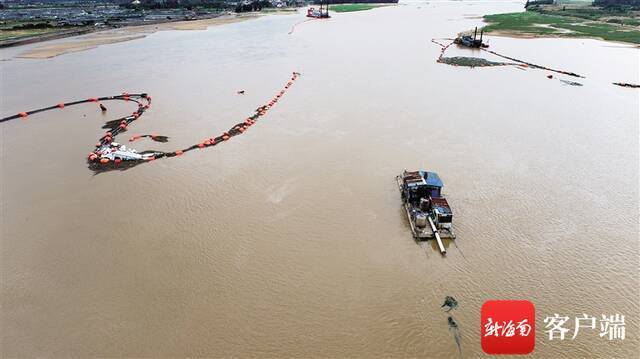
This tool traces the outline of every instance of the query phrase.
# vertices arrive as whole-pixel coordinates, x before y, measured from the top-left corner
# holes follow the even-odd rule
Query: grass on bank
[[[440,62],[445,64],[461,66],[472,67],[484,67],[495,66],[512,65],[512,63],[499,62],[495,62],[487,60],[483,58],[471,57],[466,57],[456,56],[454,57],[445,57],[441,58]]]
[[[483,28],[487,33],[498,31],[505,33],[517,33],[548,36],[577,37],[583,37],[600,38],[606,40],[640,44],[640,28],[630,25],[623,25],[597,20],[604,20],[605,16],[595,14],[589,11],[581,13],[582,17],[575,16],[575,14],[558,15],[554,12],[552,13],[533,11],[526,12],[488,15],[483,18],[490,24]],[[625,19],[616,18],[623,23],[632,24],[639,19],[628,15]]]
[[[384,4],[340,4],[338,5],[330,5],[329,9],[336,12],[345,12],[364,11],[383,6],[388,6]]]
[[[57,32],[62,31],[55,29],[50,28],[48,29],[40,29],[18,30],[4,30],[0,31],[0,41],[11,40],[40,35],[48,34]]]
[[[71,29],[72,27],[59,27],[51,26],[44,22],[16,21],[2,21],[0,24],[0,41],[11,40],[59,32]]]

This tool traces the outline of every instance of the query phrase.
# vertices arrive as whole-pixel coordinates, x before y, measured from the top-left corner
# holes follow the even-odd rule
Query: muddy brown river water
[[[509,67],[471,69],[435,63],[440,48],[430,42],[479,25],[482,14],[517,11],[523,6],[515,2],[415,2],[364,12],[334,14],[331,20],[305,22],[288,33],[304,14],[269,16],[201,31],[161,31],[139,39],[41,60],[14,57],[38,44],[1,50],[1,116],[66,101],[126,92],[149,92],[154,105],[119,141],[135,133],[156,133],[172,137],[169,143],[138,142],[135,148],[171,151],[220,133],[249,115],[279,90],[294,70],[303,74],[287,94],[252,130],[219,146],[145,164],[128,170],[94,174],[84,160],[101,132],[102,121],[133,111],[133,104],[110,103],[106,118],[93,103],[1,124],[1,350],[4,357],[165,357],[169,356],[258,357],[457,357],[458,352],[441,305],[446,295],[454,296],[461,306],[452,312],[460,328],[462,357],[481,357],[480,307],[488,299],[528,299],[536,304],[538,325],[535,354],[539,357],[636,357],[640,346],[638,188],[640,98],[637,90],[615,87],[610,82],[640,82],[639,49],[591,39],[523,39],[488,37],[492,49],[511,56],[585,75],[582,87],[568,86],[538,70]],[[440,257],[434,243],[418,245],[412,240],[394,177],[404,169],[426,168],[437,171],[445,182],[445,192],[455,212],[456,244],[447,242],[447,257]],[[574,340],[548,341],[542,319],[555,313],[568,316],[624,313],[627,338],[611,342],[586,329]],[[472,50],[452,49],[451,55],[469,56]]]

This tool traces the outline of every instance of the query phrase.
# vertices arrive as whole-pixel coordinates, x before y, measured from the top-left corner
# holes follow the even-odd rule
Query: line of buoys
[[[282,89],[265,105],[258,107],[252,115],[219,136],[208,138],[197,144],[172,152],[146,151],[139,154],[135,150],[127,149],[114,141],[117,135],[127,130],[130,124],[140,118],[146,110],[150,109],[151,97],[145,93],[137,94],[124,93],[120,95],[103,97],[98,98],[94,97],[83,100],[59,104],[52,106],[20,113],[0,119],[0,123],[19,118],[25,118],[32,114],[58,108],[62,109],[69,106],[90,102],[96,102],[110,100],[134,101],[138,104],[137,110],[130,115],[109,121],[102,127],[108,129],[95,145],[94,149],[87,157],[90,166],[98,171],[116,167],[121,164],[135,164],[166,157],[180,156],[193,149],[213,146],[245,132],[252,126],[276,104],[299,77],[301,73],[293,72],[292,76]],[[153,134],[149,135],[135,135],[130,138],[130,142],[146,137],[158,142],[167,142],[168,137]]]
[[[110,96],[97,98],[93,98],[65,103],[59,103],[55,105],[51,106],[19,113],[0,119],[0,123],[5,122],[12,120],[21,118],[25,118],[31,115],[42,112],[47,111],[54,109],[63,109],[68,106],[72,106],[89,102],[94,102],[112,100],[122,100],[122,95],[117,95],[115,96]],[[134,95],[129,95],[135,97],[138,99],[142,99],[147,94],[138,94]],[[139,100],[135,101],[140,104]],[[149,104],[147,104],[147,110]]]
[[[444,54],[449,47],[454,43],[453,41],[450,43],[446,45],[443,44],[439,42],[434,39],[431,40],[431,41],[436,44],[442,47],[441,48],[440,54],[436,62],[441,63],[443,63],[443,58]]]

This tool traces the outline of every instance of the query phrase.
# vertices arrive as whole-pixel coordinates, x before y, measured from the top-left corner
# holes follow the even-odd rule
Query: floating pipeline
[[[477,60],[475,61],[458,61],[458,59],[472,59],[474,58],[458,57],[444,57],[446,50],[455,43],[453,41],[446,45],[439,42],[434,39],[430,40],[441,47],[441,52],[436,62],[448,64],[454,66],[481,67],[504,66],[512,65],[517,66],[523,66],[540,69],[580,78],[584,78],[585,77],[572,72],[553,69],[543,66],[538,65],[514,58],[500,54],[494,51],[483,48],[479,48],[479,49],[508,60],[513,61],[513,63],[496,62],[488,61],[486,62]]]
[[[99,172],[110,170],[123,170],[139,164],[163,158],[180,156],[192,150],[205,148],[217,145],[245,132],[270,110],[283,96],[299,77],[300,73],[294,71],[292,76],[282,89],[265,105],[258,107],[253,114],[227,131],[218,136],[207,138],[200,142],[189,147],[171,152],[149,151],[138,152],[114,141],[116,136],[126,131],[133,122],[138,120],[151,105],[151,96],[145,93],[135,94],[124,93],[120,95],[92,98],[60,104],[20,113],[0,119],[0,123],[16,119],[25,119],[31,115],[56,109],[62,110],[66,107],[85,103],[117,100],[134,102],[138,104],[137,110],[130,115],[106,122],[103,128],[107,129],[106,133],[99,138],[93,150],[87,155],[87,161],[90,169]],[[132,142],[142,138],[149,138],[158,142],[167,142],[169,137],[153,134],[133,135],[128,141]]]
[[[566,85],[575,86],[583,86],[583,84],[578,82],[570,81],[562,79],[560,79],[561,82]]]
[[[544,66],[538,65],[521,60],[515,58],[500,54],[494,51],[482,48],[479,50],[485,51],[492,54],[506,59],[526,65],[532,68],[542,69],[545,70],[566,75],[569,76],[581,78],[585,78],[584,76],[571,72],[549,68]]]
[[[454,43],[453,41],[450,43],[446,45],[442,44],[443,43],[438,42],[434,39],[430,40],[441,47],[441,51],[439,56],[436,62],[441,63],[443,63],[443,57],[446,50]]]
[[[151,98],[146,94],[131,94],[123,93],[122,95],[110,96],[95,98],[91,98],[65,103],[61,103],[47,107],[20,113],[0,119],[0,123],[20,118],[21,119],[25,119],[29,116],[38,113],[56,109],[63,109],[66,107],[81,104],[92,102],[97,103],[101,101],[116,100],[130,101],[138,103],[139,107],[143,108],[140,113],[144,112],[150,106]],[[142,104],[142,100],[146,100],[146,104]],[[125,116],[117,121],[125,119]]]
[[[638,84],[627,83],[615,82],[616,83],[612,83],[612,84],[623,87],[636,88],[640,88],[640,85]]]
[[[288,35],[290,35],[294,32],[296,27],[300,25],[309,21],[318,20],[322,18],[309,18],[294,24],[291,28],[289,32],[288,31]]]

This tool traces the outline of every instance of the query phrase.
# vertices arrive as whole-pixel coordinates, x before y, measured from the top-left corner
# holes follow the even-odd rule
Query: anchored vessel
[[[480,38],[477,38],[477,26],[474,31],[473,36],[464,34],[462,34],[455,39],[453,43],[463,46],[475,48],[486,48],[490,46],[482,42],[483,34],[483,29],[481,29]]]
[[[308,8],[306,16],[312,18],[330,18],[329,11],[329,5],[322,2],[321,1],[319,9],[317,9],[313,7]]]
[[[442,242],[442,238],[446,238],[455,239],[455,235],[452,230],[452,221],[453,213],[446,199],[441,193],[443,184],[437,173],[422,170],[409,172],[405,170],[402,175],[397,176],[396,178],[414,238],[420,240],[436,239],[439,249],[442,254],[447,253]]]

